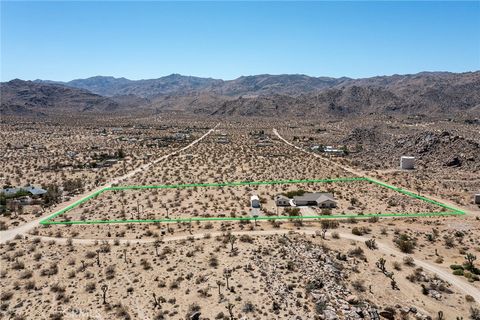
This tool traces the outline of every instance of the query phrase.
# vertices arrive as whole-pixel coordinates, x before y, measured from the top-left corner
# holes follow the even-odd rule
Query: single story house
[[[0,189],[0,193],[5,195],[6,196],[12,196],[16,194],[21,191],[25,191],[29,193],[33,196],[41,196],[47,193],[47,191],[41,188],[32,186],[25,186],[27,187],[10,188]]]

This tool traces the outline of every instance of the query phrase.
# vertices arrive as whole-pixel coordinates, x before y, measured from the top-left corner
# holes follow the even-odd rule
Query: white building
[[[256,195],[252,195],[250,200],[251,204],[251,207],[254,208],[260,208],[260,200],[258,196]]]
[[[400,168],[406,170],[410,170],[414,169],[415,159],[415,157],[411,156],[401,156],[400,163]]]

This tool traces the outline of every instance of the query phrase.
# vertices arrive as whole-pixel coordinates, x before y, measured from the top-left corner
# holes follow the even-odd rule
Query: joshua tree
[[[219,280],[217,280],[216,283],[218,287],[219,296],[223,295],[221,293],[221,286],[225,284],[221,281]]]
[[[124,262],[127,263],[127,249],[125,249],[123,250]]]
[[[231,248],[231,252],[232,254],[235,250],[234,245],[237,239],[237,237],[233,235],[230,234],[228,240],[230,242]]]
[[[370,239],[365,241],[366,246],[371,250],[373,250],[377,248],[377,245],[375,239]]]
[[[106,295],[108,288],[109,287],[105,284],[101,286],[101,290],[103,291],[103,304],[106,304]]]
[[[443,320],[444,318],[444,316],[443,311],[438,311],[438,314],[437,319],[439,320]]]
[[[476,256],[471,253],[467,253],[465,257],[466,261],[467,261],[467,265],[469,268],[473,268],[474,266],[474,262],[477,258]]]
[[[228,311],[230,316],[230,320],[233,320],[234,319],[233,312],[234,305],[233,304],[229,302],[226,306],[226,307]]]
[[[100,267],[100,250],[98,250],[100,249],[96,250],[97,256],[97,266]]]
[[[381,270],[382,272],[382,273],[386,274],[387,271],[385,266],[386,260],[384,258],[380,258],[376,263],[377,268]]]
[[[160,308],[161,307],[160,302],[155,293],[153,293],[153,297],[154,309],[158,307]]]
[[[81,260],[82,266],[82,271],[85,271],[86,267],[85,265],[85,261],[83,260]]]
[[[154,244],[156,255],[157,257],[158,255],[158,248],[160,247],[161,241],[157,239],[158,240],[155,240]]]
[[[227,289],[230,289],[229,284],[229,279],[231,276],[232,269],[231,271],[231,269],[225,268],[224,271],[224,276],[226,280],[226,285]]]
[[[400,290],[397,284],[395,278],[394,280],[393,276],[389,279],[391,279],[391,286],[393,290]]]
[[[322,231],[322,239],[325,239],[326,231],[327,233],[327,228],[323,228]]]

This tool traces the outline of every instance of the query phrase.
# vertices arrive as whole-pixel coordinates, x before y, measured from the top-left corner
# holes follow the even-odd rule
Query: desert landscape
[[[8,185],[35,185],[49,191],[48,183],[59,186],[59,196],[53,204],[46,203],[43,195],[37,198],[41,204],[22,205],[22,209],[10,205],[10,197],[2,215],[3,237],[9,237],[2,245],[2,279],[6,285],[2,293],[2,313],[7,317],[28,318],[47,313],[52,318],[166,318],[237,319],[244,318],[353,319],[360,318],[413,319],[476,317],[480,290],[476,260],[469,266],[468,257],[476,257],[480,249],[480,215],[473,197],[479,181],[475,180],[479,159],[475,157],[458,166],[437,165],[419,156],[414,170],[400,170],[398,153],[390,153],[391,160],[375,166],[386,150],[342,144],[358,127],[342,120],[343,133],[329,128],[331,122],[306,122],[268,123],[252,119],[220,121],[185,119],[173,123],[160,117],[138,129],[138,119],[123,119],[122,129],[103,128],[100,123],[72,128],[56,124],[53,136],[48,129],[37,137],[51,154],[77,153],[74,159],[64,158],[53,174],[43,168],[39,154],[26,146],[21,156],[8,150],[20,139],[12,131],[32,124],[1,125],[6,137],[4,158],[7,170],[2,175]],[[220,183],[337,179],[346,177],[371,177],[465,211],[467,215],[381,218],[382,214],[410,214],[426,212],[448,212],[445,208],[366,181],[311,182],[165,188],[127,189],[132,186],[163,186]],[[282,194],[292,197],[300,191],[333,193],[336,204],[334,208],[277,206],[275,196]],[[105,185],[112,188],[51,219],[55,224],[40,225],[39,221]],[[91,163],[102,151],[118,160],[109,167],[82,166],[81,170],[72,168],[81,163]],[[330,145],[349,151],[334,156],[311,147]],[[468,125],[449,122],[446,130],[469,134]],[[259,220],[253,216],[251,195],[258,195],[260,201]],[[78,132],[77,147],[68,141],[64,130]],[[16,177],[19,158],[32,169]],[[64,190],[69,181],[85,181],[78,189]],[[451,173],[464,182],[452,189]],[[329,219],[299,219],[299,217],[327,215]],[[351,218],[370,213],[378,213],[381,217]],[[129,220],[159,219],[163,222],[129,222]],[[122,223],[87,223],[99,220],[118,220]],[[243,219],[238,221],[207,220],[222,217]],[[32,220],[37,222],[23,231],[21,226]],[[90,144],[101,145],[102,138],[106,140],[98,152]],[[440,158],[450,156],[435,148]],[[404,132],[389,139],[402,139]],[[88,180],[89,176],[98,177],[94,183]],[[398,120],[399,127],[409,120]],[[146,145],[145,141],[155,141],[153,146]]]
[[[7,1],[0,2],[0,320],[279,320],[480,320],[480,38],[479,33],[480,3],[469,1]]]

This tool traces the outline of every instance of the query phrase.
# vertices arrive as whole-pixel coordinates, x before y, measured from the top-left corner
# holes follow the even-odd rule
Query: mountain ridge
[[[452,114],[461,113],[478,116],[480,108],[480,71],[460,73],[440,72],[425,72],[408,75],[381,76],[357,79],[346,78],[314,77],[299,74],[289,75],[267,75],[243,76],[233,80],[225,80],[178,75],[174,74],[157,79],[137,80],[98,76],[70,81],[68,85],[47,80],[25,81],[19,79],[2,83],[2,109],[13,113],[32,109],[34,112],[53,113],[46,106],[56,106],[62,112],[62,103],[71,105],[69,111],[82,112],[177,112],[196,114],[232,116],[345,116],[372,113]],[[23,84],[24,88],[20,90],[19,83]],[[25,92],[31,90],[30,94]]]

